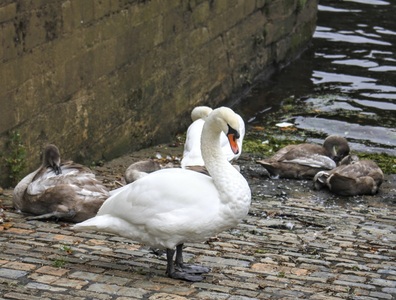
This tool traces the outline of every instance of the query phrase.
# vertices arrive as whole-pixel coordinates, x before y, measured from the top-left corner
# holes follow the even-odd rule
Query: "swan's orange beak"
[[[230,133],[226,135],[228,136],[227,137],[229,141],[231,148],[234,154],[238,154],[239,153],[239,149],[238,145],[236,141],[236,138],[234,133]]]

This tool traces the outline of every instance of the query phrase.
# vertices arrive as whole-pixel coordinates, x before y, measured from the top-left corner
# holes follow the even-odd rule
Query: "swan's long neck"
[[[215,184],[217,189],[220,193],[222,202],[229,205],[232,210],[237,210],[241,209],[240,214],[236,212],[236,215],[243,215],[247,213],[245,205],[250,202],[250,189],[245,179],[228,161],[220,146],[220,137],[222,133],[217,127],[214,120],[208,119],[205,123],[201,138],[201,149],[202,155],[205,165]]]
[[[236,171],[227,160],[221,148],[220,143],[220,138],[222,131],[212,129],[217,128],[212,125],[211,119],[205,122],[204,129],[202,130],[201,141],[201,151],[204,162],[207,169],[212,178],[216,181],[217,178],[220,178],[226,175],[230,172]]]
[[[222,219],[221,224],[226,228],[237,225],[247,214],[250,206],[251,196],[251,192],[248,184],[246,180],[228,161],[220,146],[220,137],[222,132],[217,125],[215,118],[208,118],[205,122],[201,137],[201,150],[203,159],[206,167],[213,180],[219,194],[221,205],[219,211],[219,217]]]

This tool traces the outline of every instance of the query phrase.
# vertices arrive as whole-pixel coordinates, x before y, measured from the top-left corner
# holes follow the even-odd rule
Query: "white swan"
[[[103,203],[109,196],[108,190],[97,180],[91,170],[83,165],[77,164],[71,161],[61,162],[59,150],[55,145],[50,144],[45,147],[44,151],[42,164],[39,169],[29,174],[20,181],[14,189],[13,196],[13,203],[15,208],[23,212],[35,215],[27,218],[30,219],[40,219],[55,218],[73,222],[80,222],[95,216],[98,210]]]
[[[181,168],[194,167],[204,167],[204,162],[202,158],[200,143],[201,143],[201,135],[203,126],[205,122],[206,117],[212,112],[212,108],[205,106],[197,106],[192,110],[191,115],[192,122],[187,131],[185,144],[184,146],[183,157],[181,163]],[[243,140],[245,133],[245,125],[243,120],[240,115],[236,114],[239,124],[238,131],[240,135],[239,139],[237,140],[239,151],[237,154],[233,153],[229,146],[229,142],[224,134],[221,135],[220,144],[222,149],[226,155],[228,161],[237,160],[242,152],[242,148]]]
[[[154,248],[167,248],[167,273],[169,277],[192,281],[198,281],[204,278],[198,274],[209,272],[208,268],[197,266],[188,266],[183,264],[182,249],[184,243],[203,241],[221,232],[237,225],[247,214],[250,206],[251,192],[248,184],[244,177],[229,163],[220,147],[220,134],[226,133],[233,152],[238,153],[237,141],[239,124],[237,115],[230,108],[222,107],[214,110],[207,118],[202,133],[202,140],[201,147],[203,159],[211,177],[197,172],[180,168],[163,169],[152,173],[122,188],[102,205],[96,217],[75,225],[72,229],[81,230],[92,230],[109,232],[142,242]],[[172,261],[176,247],[176,259]]]

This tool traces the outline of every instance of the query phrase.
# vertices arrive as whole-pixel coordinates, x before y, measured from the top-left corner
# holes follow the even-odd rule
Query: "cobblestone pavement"
[[[346,198],[337,198],[325,192],[312,192],[310,182],[261,178],[259,170],[252,159],[245,155],[241,160],[242,170],[251,185],[253,197],[250,213],[238,227],[214,237],[206,243],[188,244],[185,250],[186,259],[212,267],[203,282],[191,283],[170,279],[165,276],[166,257],[154,255],[146,246],[129,240],[111,235],[92,232],[77,233],[70,230],[70,224],[52,221],[27,221],[11,207],[11,190],[5,190],[0,199],[3,221],[0,228],[0,299],[167,299],[225,299],[229,300],[256,299],[396,299],[396,214],[395,209],[396,175],[388,176],[378,196]],[[122,180],[121,175],[126,165],[137,159],[132,155],[113,161],[95,170],[110,185]]]

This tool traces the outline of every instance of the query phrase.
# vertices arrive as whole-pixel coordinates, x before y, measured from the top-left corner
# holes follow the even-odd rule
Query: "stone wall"
[[[190,110],[199,103],[216,106],[249,86],[259,76],[295,58],[308,44],[315,27],[317,0],[85,0],[57,0],[47,1],[1,0],[0,5],[0,142],[1,163],[0,182],[4,184],[8,175],[5,161],[13,158],[15,147],[8,142],[18,134],[26,152],[24,174],[38,166],[40,150],[48,142],[58,145],[64,157],[85,163],[114,157],[147,146],[169,140],[177,131],[184,130],[188,124]]]

